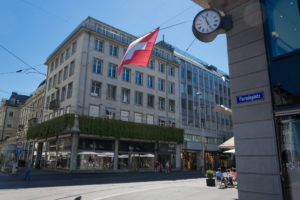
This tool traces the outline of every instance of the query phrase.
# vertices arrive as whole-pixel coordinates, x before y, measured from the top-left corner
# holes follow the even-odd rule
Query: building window
[[[175,101],[173,100],[169,100],[169,111],[171,112],[175,112]]]
[[[165,65],[162,63],[160,63],[159,66],[159,72],[164,73],[165,71]]]
[[[69,114],[71,109],[71,106],[67,106],[66,109],[66,114]]]
[[[48,109],[49,108],[50,100],[50,96],[48,96],[46,100],[46,108]]]
[[[101,52],[103,51],[103,42],[101,40],[97,39],[95,39],[95,44],[94,49]]]
[[[58,66],[59,62],[58,56],[55,60],[55,70]]]
[[[65,60],[67,60],[70,56],[70,47],[66,49],[65,56]]]
[[[175,128],[176,126],[176,120],[169,120],[169,126]]]
[[[100,82],[92,81],[91,90],[91,96],[93,96],[100,97],[101,93],[101,84]]]
[[[138,123],[142,123],[142,114],[140,113],[134,113],[134,122]]]
[[[93,72],[98,74],[102,74],[102,62],[103,64],[102,60],[100,60],[95,58],[93,64]]]
[[[159,118],[158,122],[159,126],[165,126],[166,124],[166,119],[164,118]]]
[[[62,70],[59,71],[58,80],[58,84],[62,82],[62,72],[63,74]]]
[[[50,74],[54,69],[54,62],[52,62],[50,68]]]
[[[57,78],[57,74],[55,74],[53,78],[53,87],[57,86],[56,85]]]
[[[123,88],[122,91],[122,102],[125,103],[130,103],[130,90],[128,89]]]
[[[169,92],[170,94],[174,94],[174,92],[175,84],[171,82],[169,82]]]
[[[170,66],[168,69],[168,75],[173,76],[175,75],[175,68]]]
[[[64,109],[62,107],[60,110],[60,114],[59,114],[61,117],[64,113]]]
[[[68,77],[68,66],[65,66],[64,69],[64,73],[63,80],[66,80]]]
[[[114,100],[116,100],[116,86],[112,85],[107,85],[107,99]]]
[[[135,104],[138,105],[142,105],[142,102],[143,98],[141,97],[143,97],[143,93],[141,92],[137,92],[136,90],[135,95]]]
[[[76,51],[77,47],[77,42],[76,41],[72,43],[72,53],[73,55]]]
[[[154,108],[154,95],[152,95],[148,94],[147,103],[148,107]]]
[[[136,84],[138,85],[142,85],[143,83],[143,74],[140,72],[136,72]]]
[[[188,95],[192,95],[192,86],[190,85],[187,86],[187,91]]]
[[[72,83],[69,83],[68,85],[67,98],[71,98],[72,96],[72,85],[73,87]]]
[[[165,85],[165,81],[163,79],[159,79],[158,82],[158,90],[163,91],[164,91],[165,86],[163,85]]]
[[[8,120],[7,123],[7,128],[11,128],[12,127],[12,123],[11,120]]]
[[[112,78],[116,78],[116,72],[117,66],[113,64],[110,63],[109,65],[108,76]]]
[[[99,106],[94,105],[90,105],[89,108],[89,116],[94,117],[99,117],[99,109],[100,111]]]
[[[110,45],[110,55],[113,56],[117,57],[118,55],[118,47],[114,45]]]
[[[115,119],[115,116],[116,110],[112,109],[106,109],[106,118],[109,119]]]
[[[69,76],[72,76],[74,74],[75,66],[75,61],[72,61],[70,64]]]
[[[14,113],[15,112],[9,112],[9,117],[13,117]]]
[[[148,74],[147,84],[148,88],[152,88],[153,90],[154,86],[154,77],[153,76],[149,76]]]
[[[130,75],[131,71],[129,69],[125,68],[123,68],[123,72],[122,77],[124,81],[130,82]]]
[[[187,78],[190,82],[192,79],[192,72],[188,70],[187,73]]]
[[[181,93],[185,93],[185,88],[184,84],[180,84],[180,91]]]
[[[153,60],[149,60],[148,67],[150,69],[154,69],[154,61]]]
[[[269,50],[272,58],[285,55],[290,53],[294,53],[299,52],[300,47],[299,34],[299,30],[300,22],[299,18],[300,10],[300,4],[299,0],[297,1],[271,0],[273,1],[262,1],[266,12],[266,18],[268,23],[265,23],[266,27],[268,28],[266,32],[268,40],[269,40],[270,46]]]
[[[66,91],[66,87],[63,87],[62,90],[61,97],[61,101],[64,101],[65,99]]]
[[[121,117],[119,118],[123,121],[129,121],[129,111],[123,111],[122,109],[121,113]]]
[[[147,115],[147,124],[154,124],[154,119],[153,115]]]
[[[159,109],[161,110],[165,110],[165,98],[160,97],[158,98],[159,102]]]
[[[50,78],[48,84],[48,92],[52,87],[52,78]]]
[[[61,53],[60,58],[60,64],[62,64],[64,60],[64,53]]]

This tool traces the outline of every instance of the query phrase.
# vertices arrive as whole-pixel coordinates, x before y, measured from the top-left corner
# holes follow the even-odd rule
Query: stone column
[[[77,153],[79,138],[79,133],[77,132],[73,132],[72,135],[72,146],[70,165],[70,171],[76,170],[77,162]]]
[[[180,144],[176,144],[176,170],[180,170],[181,168],[181,145]]]
[[[77,164],[77,153],[78,149],[79,135],[80,132],[79,127],[78,117],[79,116],[75,115],[74,125],[71,130],[72,134],[72,148],[70,162],[70,171],[76,170]]]
[[[113,170],[116,171],[118,170],[118,154],[119,150],[118,152],[119,146],[119,139],[115,139],[114,152],[114,159]]]

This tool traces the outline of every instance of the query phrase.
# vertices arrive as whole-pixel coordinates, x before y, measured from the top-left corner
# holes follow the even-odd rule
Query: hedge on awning
[[[66,130],[67,127],[72,128],[74,123],[74,115],[70,114],[65,114],[65,115],[55,118],[39,124],[33,126],[28,129],[27,134],[27,139],[37,139],[50,137],[54,136],[58,136],[62,131]]]
[[[79,122],[80,134],[103,136],[119,138],[139,139],[143,140],[162,141],[181,143],[183,143],[184,137],[184,133],[183,129],[151,125],[139,123],[121,121],[119,120],[112,120],[99,118],[95,118],[86,116],[79,116],[78,118]],[[33,139],[44,138],[58,135],[65,130],[68,126],[72,129],[74,122],[74,115],[65,115],[42,123],[34,126],[28,129],[27,136],[28,139]]]
[[[160,141],[164,141],[182,143],[184,138],[184,133],[183,129],[174,128],[170,127],[166,127],[151,125],[140,123],[128,122],[117,120],[113,120],[98,118],[93,118],[85,116],[79,116],[79,122],[80,130],[81,134],[95,135],[104,136],[109,136],[117,138],[126,138],[147,140]]]

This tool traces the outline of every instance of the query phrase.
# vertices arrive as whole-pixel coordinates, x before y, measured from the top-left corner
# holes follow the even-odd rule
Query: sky
[[[162,40],[163,36],[166,42],[214,66],[228,74],[228,63],[226,38],[224,34],[218,35],[216,39],[209,43],[203,43],[196,39],[192,32],[192,23],[195,16],[202,8],[190,0],[83,0],[0,0],[0,99],[5,98],[9,98],[12,91],[25,95],[30,95],[46,77],[47,66],[44,65],[46,59],[63,40],[84,20],[89,16],[136,36],[141,36],[151,31],[159,26],[161,29],[167,28],[159,32],[156,42]],[[16,72],[21,69],[23,72]],[[39,73],[31,68],[35,68]]]

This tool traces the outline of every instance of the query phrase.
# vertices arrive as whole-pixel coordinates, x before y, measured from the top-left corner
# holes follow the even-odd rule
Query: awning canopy
[[[224,153],[234,154],[235,153],[235,149],[231,149],[223,152]]]
[[[218,148],[230,149],[234,149],[235,148],[234,141],[234,137],[233,137],[229,139],[217,147],[220,147]]]

